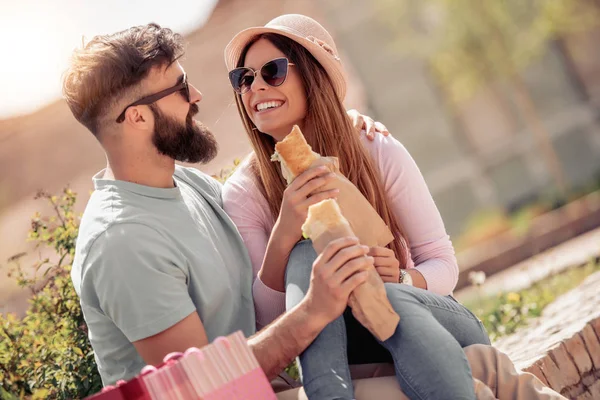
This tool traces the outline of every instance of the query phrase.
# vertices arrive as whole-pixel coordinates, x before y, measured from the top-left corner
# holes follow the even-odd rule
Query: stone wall
[[[516,367],[532,373],[546,384],[570,399],[585,400],[600,399],[600,271],[589,277],[577,288],[558,298],[544,310],[542,316],[526,328],[508,337],[501,339],[493,344],[507,354],[515,363]]]

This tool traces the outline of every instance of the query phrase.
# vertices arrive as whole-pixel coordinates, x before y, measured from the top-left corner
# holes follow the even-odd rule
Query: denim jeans
[[[462,348],[474,344],[491,344],[488,335],[479,319],[451,296],[441,296],[425,290],[402,284],[385,283],[386,291],[392,306],[400,316],[400,322],[393,336],[382,342],[371,335],[369,331],[356,321],[349,310],[325,327],[313,342],[299,357],[300,370],[305,392],[310,400],[354,399],[354,393],[348,364],[360,364],[386,362],[393,362],[398,381],[404,393],[411,399],[475,399],[471,370]],[[286,272],[286,308],[289,309],[299,303],[308,291],[312,265],[317,256],[309,239],[296,244],[290,256]]]

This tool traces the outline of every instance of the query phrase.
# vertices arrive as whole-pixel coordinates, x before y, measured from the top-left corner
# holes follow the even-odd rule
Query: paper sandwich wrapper
[[[392,307],[388,299],[383,282],[375,268],[371,267],[368,271],[368,276],[366,281],[354,290],[349,299],[349,304],[356,319],[381,341],[385,340],[392,336],[398,324],[400,318]],[[355,235],[348,221],[343,215],[336,201],[332,199],[327,199],[309,207],[308,216],[302,228],[304,235],[312,240],[313,245],[317,253],[321,253],[331,241],[341,238]]]

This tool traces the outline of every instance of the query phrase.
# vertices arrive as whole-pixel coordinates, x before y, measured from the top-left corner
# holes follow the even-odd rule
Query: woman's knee
[[[419,300],[414,294],[411,286],[398,283],[384,283],[387,297],[393,309],[398,313],[409,308],[415,312],[425,311],[425,310]]]
[[[286,309],[290,309],[299,303],[309,290],[313,262],[316,258],[316,254],[312,246],[312,242],[308,241],[303,241],[296,244],[289,257],[285,273],[286,299]]]
[[[297,243],[292,250],[290,254],[289,261],[288,263],[293,261],[292,260],[304,262],[309,260],[311,264],[316,259],[317,255],[312,244],[312,240],[302,240]]]
[[[305,240],[296,244],[291,253],[290,254],[286,268],[285,278],[286,284],[293,283],[301,283],[309,281],[312,270],[312,266],[317,256],[310,240]]]
[[[414,288],[411,286],[399,283],[395,283],[385,282],[384,285],[388,298],[392,301],[392,299],[397,301],[401,301],[414,300],[415,298]]]

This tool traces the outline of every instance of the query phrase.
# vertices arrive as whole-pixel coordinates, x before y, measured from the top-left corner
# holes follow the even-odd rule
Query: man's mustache
[[[199,106],[195,103],[194,103],[190,105],[190,108],[188,114],[188,118],[191,118],[197,114],[198,114],[199,110]]]

